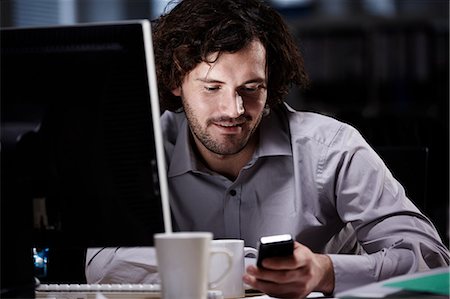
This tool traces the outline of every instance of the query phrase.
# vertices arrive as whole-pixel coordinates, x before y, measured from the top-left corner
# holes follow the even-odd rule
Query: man
[[[292,83],[304,86],[308,83],[300,53],[280,16],[266,4],[257,0],[183,0],[169,13],[158,20],[154,27],[154,38],[159,90],[163,107],[168,109],[161,118],[165,141],[172,210],[176,229],[186,231],[212,231],[215,238],[242,238],[248,246],[256,246],[260,236],[287,233],[296,237],[294,257],[266,259],[261,269],[250,265],[243,279],[251,287],[277,297],[303,297],[312,291],[331,293],[397,275],[449,265],[449,254],[431,223],[407,198],[403,188],[393,177],[382,161],[354,128],[333,119],[318,114],[294,111],[282,102]],[[152,279],[151,252],[145,249],[90,250],[87,257],[87,276],[89,282],[148,282]]]

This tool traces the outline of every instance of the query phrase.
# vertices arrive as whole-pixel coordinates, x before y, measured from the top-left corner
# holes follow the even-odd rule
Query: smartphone
[[[294,240],[290,234],[284,234],[280,235],[276,235],[261,237],[259,243],[259,247],[257,261],[257,266],[262,268],[262,260],[269,257],[276,257],[289,256],[293,254],[294,246]]]

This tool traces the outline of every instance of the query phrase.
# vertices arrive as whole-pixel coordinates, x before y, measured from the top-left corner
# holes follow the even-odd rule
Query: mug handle
[[[224,272],[215,280],[211,282],[207,283],[209,284],[209,289],[215,289],[222,280],[227,276],[230,271],[232,267],[232,262],[233,256],[232,252],[225,248],[222,248],[218,249],[212,248],[210,252],[211,257],[212,256],[217,254],[221,254],[226,256],[228,265]]]
[[[258,250],[252,247],[244,247],[244,257],[247,257],[247,255],[253,255],[256,259],[258,252]]]
[[[249,255],[252,257],[257,258],[258,250],[252,247],[244,247],[244,257],[248,257],[246,256]],[[251,288],[248,284],[244,283],[244,289],[249,290],[247,289],[251,289]],[[245,273],[245,270],[244,271]]]

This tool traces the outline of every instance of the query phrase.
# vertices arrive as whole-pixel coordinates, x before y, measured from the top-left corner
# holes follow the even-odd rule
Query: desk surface
[[[326,297],[322,293],[316,292],[311,293],[307,298],[338,298],[345,299],[368,298],[404,299],[406,298],[429,299],[440,299],[449,298],[449,272],[450,268],[445,267],[425,272],[406,275],[396,277],[343,292],[336,295],[336,297]],[[135,299],[142,299],[161,298],[160,289],[159,284],[137,285],[108,285],[41,285],[36,291],[36,298],[71,299],[120,299],[124,298]],[[252,293],[248,292],[245,298],[260,299],[269,299],[273,297],[259,293]],[[222,295],[220,291],[208,291],[208,299],[223,299]],[[423,288],[418,288],[419,284]]]
[[[82,292],[73,292],[69,293],[65,292],[36,292],[36,298],[41,299],[80,299],[121,299],[125,298],[130,299],[148,299],[161,298],[160,293],[153,293],[145,292],[141,293],[137,292],[101,292],[103,293],[93,292],[88,293]],[[442,299],[449,298],[448,296],[425,294],[409,293],[403,292],[393,296],[391,295],[384,298],[395,299],[415,298],[418,299]],[[337,299],[337,297],[328,297],[324,296],[320,293],[312,293],[306,298],[322,298]],[[245,298],[260,299],[272,299],[274,298],[267,295],[250,295]],[[361,298],[370,298],[368,297],[347,297],[352,299]],[[208,297],[208,299],[220,299],[218,298],[214,298]]]
[[[161,298],[161,295],[159,291],[106,291],[94,290],[94,289],[87,291],[81,291],[67,290],[71,287],[77,286],[75,285],[61,285],[62,287],[57,291],[51,289],[55,289],[56,284],[51,286],[53,287],[42,288],[36,291],[36,298],[59,299],[121,299],[125,298],[132,299],[146,299]],[[248,293],[245,298],[260,299],[269,299],[273,297],[259,293]],[[214,291],[208,291],[208,299],[221,299],[223,298],[221,294]],[[313,292],[307,298],[331,298],[329,297],[324,297],[322,293]]]

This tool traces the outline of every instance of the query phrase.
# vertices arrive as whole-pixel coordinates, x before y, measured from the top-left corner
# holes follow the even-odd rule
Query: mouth
[[[235,127],[242,127],[243,123],[231,123],[217,122],[212,123],[217,126],[228,128]]]
[[[247,124],[251,122],[251,118],[250,117],[245,115],[241,115],[240,117],[236,118],[223,117],[211,118],[208,122],[209,124],[218,130],[219,134],[241,134],[244,130],[246,128]]]
[[[244,122],[237,123],[235,122],[212,122],[213,125],[220,130],[221,133],[228,134],[236,134],[242,132],[242,128],[244,124]]]

